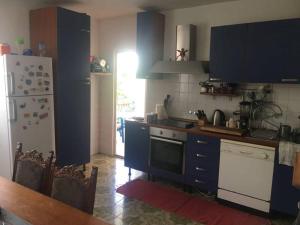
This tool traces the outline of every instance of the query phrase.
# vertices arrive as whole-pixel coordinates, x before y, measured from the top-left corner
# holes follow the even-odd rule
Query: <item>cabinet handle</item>
[[[197,179],[195,179],[195,182],[201,184],[205,184],[205,182]]]
[[[217,78],[209,78],[210,81],[221,81],[223,79]]]
[[[207,142],[205,141],[197,140],[197,144],[207,144]]]
[[[197,153],[196,156],[199,158],[206,158],[208,156],[201,154]]]
[[[283,82],[299,82],[299,79],[294,79],[284,78],[280,80]]]
[[[195,167],[196,170],[199,171],[203,172],[207,170],[206,169],[198,167]]]
[[[247,155],[251,155],[253,153],[250,152],[240,151],[241,154]]]
[[[146,130],[146,128],[145,127],[141,127],[141,130]]]

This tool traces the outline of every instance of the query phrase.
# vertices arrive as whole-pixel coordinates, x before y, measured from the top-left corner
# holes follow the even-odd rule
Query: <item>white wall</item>
[[[197,25],[197,58],[201,60],[205,59],[209,59],[210,33],[211,26],[261,21],[300,17],[300,0],[241,0],[229,2],[176,10],[165,12],[166,18],[165,40],[164,59],[174,58],[176,40],[175,38],[176,24],[192,24]],[[188,114],[188,110],[204,109],[209,116],[213,113],[214,109],[219,108],[227,112],[227,116],[232,116],[232,112],[238,109],[238,104],[242,98],[235,98],[231,99],[224,97],[215,98],[208,96],[199,95],[200,89],[198,83],[207,79],[207,75],[181,75],[179,76],[165,76],[165,80],[150,80],[147,87],[148,95],[146,109],[147,112],[155,111],[155,103],[161,103],[166,94],[171,94],[173,98],[170,111],[172,116],[187,118],[196,118]],[[300,96],[300,85],[279,85],[273,85],[274,93],[272,97],[274,101],[280,105],[284,111],[284,116],[278,122],[287,122],[294,126],[300,126],[297,116],[300,115],[300,108],[296,101],[294,96]]]
[[[29,28],[29,10],[44,6],[36,0],[28,0],[24,1],[20,0],[0,0],[0,43],[8,43],[11,47],[14,52],[18,51],[17,50],[15,43],[14,43],[17,37],[23,37],[25,41],[24,47],[27,48],[30,46],[30,42],[29,35],[30,35]]]
[[[112,68],[114,68],[114,59],[117,53],[123,51],[131,49],[135,50],[136,46],[136,15],[104,20],[99,21],[98,25],[99,45],[99,51],[98,55],[108,60]],[[111,155],[113,154],[113,149],[114,127],[113,120],[114,122],[114,100],[113,89],[114,81],[115,77],[102,77],[98,78],[99,84],[99,100],[98,115],[100,130],[98,136],[99,144],[99,148],[100,152]]]

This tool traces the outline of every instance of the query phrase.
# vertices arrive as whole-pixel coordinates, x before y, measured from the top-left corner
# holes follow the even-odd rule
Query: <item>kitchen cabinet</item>
[[[245,81],[250,82],[264,82],[275,83],[296,81],[297,77],[295,72],[289,71],[291,62],[296,55],[291,55],[292,51],[294,52],[293,47],[291,43],[295,37],[292,34],[296,24],[293,20],[281,20],[279,21],[273,21],[248,24],[247,42],[246,66],[247,70],[245,74]],[[298,42],[300,42],[298,38]]]
[[[56,160],[59,166],[74,164],[80,165],[90,162],[90,83],[89,79],[90,69],[89,59],[90,51],[90,17],[85,14],[76,12],[58,7],[49,7],[30,11],[30,31],[31,47],[35,55],[39,55],[38,44],[43,42],[46,46],[46,52],[45,56],[52,57],[53,61],[54,87],[55,128],[56,154]]]
[[[245,71],[245,62],[246,46],[247,28],[247,24],[240,24],[238,25],[232,25],[216,27],[212,27],[211,32],[210,58],[210,80],[213,81],[220,81],[218,80],[237,82],[242,79]]]
[[[288,166],[279,164],[278,161],[278,150],[276,150],[275,159],[274,173],[273,178],[272,192],[271,201],[271,208],[272,210],[292,215],[297,215],[298,211],[298,201],[300,201],[300,190],[299,190],[292,186],[293,168],[293,167]]]
[[[137,44],[136,48],[139,59],[139,64],[137,74],[137,78],[151,79],[161,77],[158,75],[149,73],[150,68],[152,67],[155,62],[163,59],[164,43],[164,29],[165,19],[164,15],[156,12],[141,12],[137,14]]]
[[[189,134],[188,137],[186,153],[186,183],[192,186],[197,187],[205,191],[216,193],[218,186],[218,177],[220,154],[220,139],[215,137],[201,136]]]
[[[289,19],[283,20],[262,22],[215,27],[211,28],[211,37],[210,68],[211,72],[210,79],[213,80],[217,78],[227,82],[244,83],[300,83],[300,66],[297,59],[300,57],[300,19]]]
[[[124,158],[125,162],[125,166],[131,168],[145,172],[149,171],[148,170],[149,149],[150,141],[149,130],[149,126],[145,125],[145,124],[129,121],[125,121],[125,154]]]

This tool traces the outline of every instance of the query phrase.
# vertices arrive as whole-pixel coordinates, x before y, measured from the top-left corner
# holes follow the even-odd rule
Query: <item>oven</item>
[[[187,134],[188,133],[174,130],[151,127],[150,130],[150,148],[149,167],[151,168],[158,169],[162,171],[169,172],[180,175],[184,175],[185,171],[185,153]]]

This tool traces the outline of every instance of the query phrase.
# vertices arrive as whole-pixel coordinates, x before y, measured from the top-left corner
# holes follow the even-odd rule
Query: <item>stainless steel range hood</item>
[[[159,61],[154,64],[150,70],[151,73],[160,74],[203,74],[208,72],[204,68],[208,62],[204,61],[196,61],[196,26],[190,24],[186,25],[176,25],[176,40],[175,59],[177,60],[171,61],[172,60],[166,61]]]

